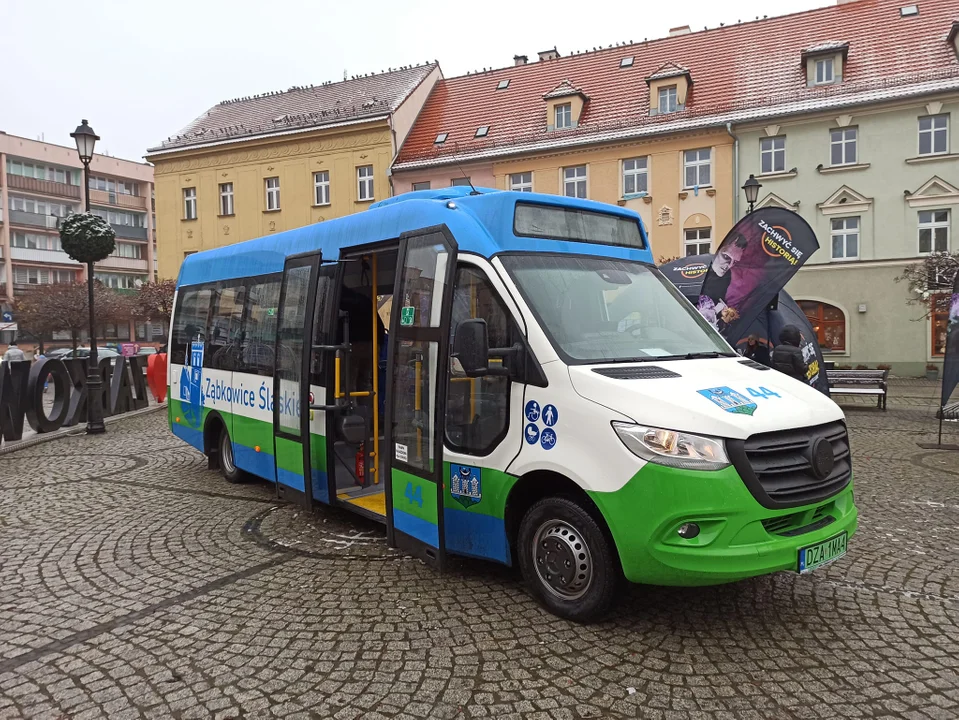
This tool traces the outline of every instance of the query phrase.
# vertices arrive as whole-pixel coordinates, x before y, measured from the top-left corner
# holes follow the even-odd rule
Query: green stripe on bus
[[[488,515],[500,519],[504,518],[506,499],[518,478],[502,471],[490,468],[476,466],[481,472],[481,497],[479,502],[474,503],[467,500],[458,500],[451,494],[451,463],[445,461],[443,465],[444,499],[444,507]]]
[[[393,467],[391,476],[393,499],[393,507],[432,524],[437,525],[437,491],[436,486],[432,481]]]
[[[278,468],[302,475],[303,473],[303,448],[301,443],[281,437],[277,437],[275,441],[276,443],[276,462]]]

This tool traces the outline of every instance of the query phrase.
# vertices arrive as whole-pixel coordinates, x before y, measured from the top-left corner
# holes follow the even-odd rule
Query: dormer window
[[[546,104],[546,116],[547,130],[550,131],[575,128],[579,126],[589,98],[585,93],[567,78],[549,92],[542,96]]]
[[[478,138],[487,137],[489,130],[489,126],[479,126],[476,131],[474,137]]]
[[[444,132],[438,134],[435,139],[433,144],[443,144],[446,140],[448,136],[448,132]]]
[[[834,83],[834,58],[830,57],[815,61],[815,85],[828,84]]]
[[[555,106],[555,120],[554,125],[555,129],[564,129],[572,127],[572,112],[571,103],[566,103]]]
[[[659,114],[672,113],[677,111],[677,85],[670,86],[659,88],[659,93],[658,106]]]

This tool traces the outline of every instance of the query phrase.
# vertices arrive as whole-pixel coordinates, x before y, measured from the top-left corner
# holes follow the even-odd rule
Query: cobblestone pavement
[[[862,525],[845,559],[808,577],[786,573],[716,588],[688,590],[634,587],[611,619],[592,626],[576,626],[545,613],[527,596],[512,570],[476,561],[459,561],[443,576],[387,548],[380,528],[332,510],[309,515],[275,502],[267,484],[227,485],[198,454],[166,432],[162,412],[115,422],[104,437],[69,436],[0,456],[0,718],[458,718],[696,718],[959,717],[959,453],[923,450],[915,443],[935,439],[932,403],[897,402],[895,391],[887,414],[853,404],[849,408]],[[947,427],[948,441],[959,442],[959,427]]]

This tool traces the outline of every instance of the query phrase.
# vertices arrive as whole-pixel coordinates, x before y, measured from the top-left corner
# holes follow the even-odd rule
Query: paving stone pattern
[[[862,526],[845,559],[807,577],[786,573],[716,588],[688,589],[631,588],[613,618],[585,627],[551,617],[528,597],[513,570],[477,561],[456,561],[444,576],[386,547],[380,527],[338,511],[310,514],[275,501],[273,489],[265,484],[227,485],[196,452],[167,433],[162,412],[117,421],[101,437],[69,436],[0,456],[0,719],[13,718],[385,718],[767,718],[959,718],[959,453],[922,450],[915,443],[935,439],[931,393],[893,393],[887,414],[852,403],[849,409]],[[947,427],[947,440],[959,443],[959,427]]]

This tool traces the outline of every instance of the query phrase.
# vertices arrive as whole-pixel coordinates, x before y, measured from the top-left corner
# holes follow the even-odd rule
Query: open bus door
[[[387,532],[390,545],[406,550],[436,568],[443,569],[445,552],[443,517],[444,496],[443,449],[447,379],[450,313],[456,253],[455,242],[445,225],[401,235],[390,322],[387,382],[386,456],[389,464],[387,491]]]
[[[287,257],[283,273],[278,314],[273,397],[273,428],[275,440],[276,485],[279,498],[295,500],[310,509],[315,492],[315,475],[325,484],[325,473],[315,473],[312,468],[310,427],[312,418],[310,378],[316,304],[318,293],[325,297],[330,290],[330,274],[320,267],[321,253],[314,252]]]

